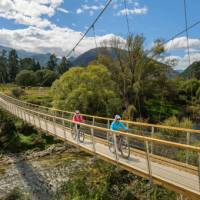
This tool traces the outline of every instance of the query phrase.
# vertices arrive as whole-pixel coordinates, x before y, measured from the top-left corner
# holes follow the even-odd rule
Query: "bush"
[[[18,131],[24,135],[27,135],[25,136],[30,135],[33,133],[37,133],[37,132],[33,126],[28,124],[29,123],[23,122],[19,128],[18,127]]]
[[[23,70],[21,71],[17,74],[16,79],[17,84],[21,85],[22,86],[34,86],[36,82],[36,76],[34,72],[30,70]]]
[[[51,86],[54,81],[58,78],[58,74],[56,72],[46,69],[42,70],[40,70],[36,71],[35,76],[36,74],[36,81],[38,86]]]
[[[13,88],[11,91],[11,95],[17,98],[18,98],[23,95],[25,95],[25,91],[22,89],[18,87],[17,88]]]

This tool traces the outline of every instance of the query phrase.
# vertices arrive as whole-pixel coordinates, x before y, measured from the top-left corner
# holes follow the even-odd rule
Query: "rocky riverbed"
[[[32,199],[41,199],[43,200],[56,199],[56,193],[61,186],[68,181],[70,176],[86,166],[92,162],[92,157],[86,154],[81,152],[77,149],[71,147],[61,146],[52,146],[47,150],[39,152],[27,152],[26,154],[10,155],[1,155],[0,160],[0,200],[4,197],[15,188],[17,187],[19,188]]]

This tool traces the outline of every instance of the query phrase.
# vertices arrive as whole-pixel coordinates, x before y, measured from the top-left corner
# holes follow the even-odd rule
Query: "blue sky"
[[[9,46],[18,49],[22,49],[34,52],[46,53],[48,52],[55,53],[60,56],[66,55],[81,36],[81,35],[91,23],[101,10],[108,0],[0,0],[0,45]],[[95,26],[98,46],[104,40],[108,40],[115,35],[125,39],[127,35],[127,28],[125,18],[125,13],[127,13],[130,24],[130,29],[133,34],[139,33],[144,35],[146,48],[151,47],[153,41],[157,38],[162,38],[166,40],[178,32],[185,28],[183,0],[126,0],[127,4],[127,11],[124,7],[123,0],[114,0]],[[188,64],[186,48],[186,42],[185,33],[166,45],[167,53],[164,59],[166,61],[175,57],[178,62],[176,68],[181,69],[185,68]],[[191,61],[200,60],[200,25],[189,31],[189,39],[191,51]],[[188,20],[188,26],[200,20],[200,0],[186,0],[187,4]],[[78,55],[91,48],[95,48],[93,34],[91,31],[74,53]]]

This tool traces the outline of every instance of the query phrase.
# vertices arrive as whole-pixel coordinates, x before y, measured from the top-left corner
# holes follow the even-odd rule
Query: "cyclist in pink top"
[[[72,120],[75,122],[77,122],[82,123],[84,121],[82,116],[80,114],[79,110],[76,110]],[[77,126],[78,130],[80,127],[79,123]]]

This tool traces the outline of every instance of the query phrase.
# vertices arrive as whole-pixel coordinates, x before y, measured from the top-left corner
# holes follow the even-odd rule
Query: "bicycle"
[[[81,131],[79,125],[78,127],[78,124],[76,128],[76,124],[71,130],[71,135],[74,140],[76,140],[77,139],[77,135],[78,136],[78,140],[83,143],[85,138],[85,134]]]
[[[119,138],[119,144],[117,146],[118,152],[119,150],[121,154],[123,158],[124,158],[128,159],[130,156],[130,148],[127,137],[123,136],[119,135],[121,136],[115,136]],[[107,138],[109,149],[111,153],[116,153],[116,151],[114,141],[114,134],[110,133],[107,133]]]

